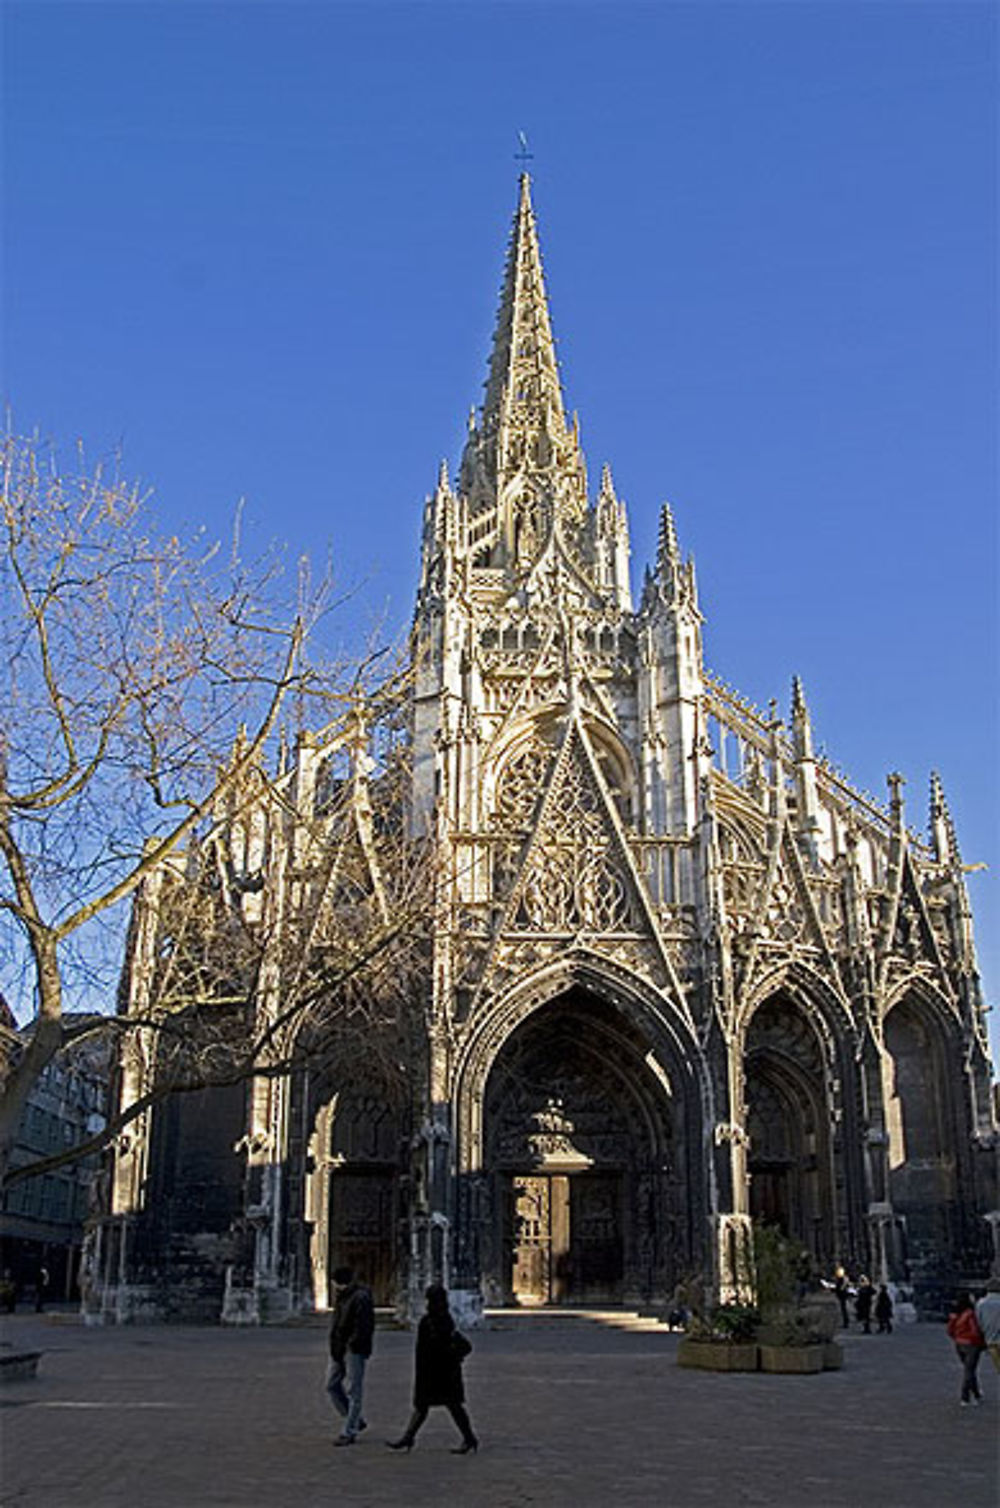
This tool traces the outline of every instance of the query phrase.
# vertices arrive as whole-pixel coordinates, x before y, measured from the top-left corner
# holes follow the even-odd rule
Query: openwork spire
[[[500,452],[512,438],[511,429],[553,434],[565,428],[561,391],[546,296],[536,224],[531,200],[529,176],[525,172],[520,179],[520,188],[492,352],[481,426],[484,439],[499,442]]]
[[[518,509],[497,520],[497,537],[512,552],[517,538],[520,558],[533,556],[553,526],[555,515],[580,521],[586,510],[586,477],[575,423],[567,425],[548,307],[528,175],[522,173],[481,416],[471,431],[462,464],[461,489],[469,499],[472,517],[497,506],[511,482],[517,480]]]

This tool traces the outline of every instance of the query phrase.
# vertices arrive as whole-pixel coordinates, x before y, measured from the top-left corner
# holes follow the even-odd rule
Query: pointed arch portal
[[[326,1311],[332,1304],[332,1274],[338,1266],[350,1266],[371,1288],[377,1304],[388,1305],[396,1302],[400,1277],[399,1231],[401,1107],[393,1102],[383,1085],[344,1081],[338,1086],[329,1075],[320,1074],[298,1086],[294,1116],[302,1116],[306,1157],[301,1199],[304,1224],[304,1260],[314,1308]]]
[[[807,1248],[825,1269],[835,1258],[835,1208],[831,1140],[831,1121],[820,1041],[806,1013],[793,999],[779,993],[763,1001],[756,1009],[747,1030],[744,1058],[749,1149],[750,1212],[753,1218],[775,1226]]]
[[[510,1033],[492,1061],[482,1100],[482,1160],[479,1259],[485,1292],[490,1301],[523,1305],[613,1303],[669,1291],[689,1257],[684,1190],[684,1127],[676,1093],[640,1027],[617,1008],[586,989],[574,985],[535,1010]]]
[[[913,1275],[937,1272],[943,1265],[942,1254],[952,1251],[960,1238],[959,1228],[956,1149],[961,1133],[956,1121],[952,1083],[957,1077],[951,1065],[956,1054],[938,1015],[915,995],[906,995],[889,1009],[883,1028],[887,1065],[886,1106],[889,1141],[889,1189],[893,1207],[904,1222],[908,1264]]]

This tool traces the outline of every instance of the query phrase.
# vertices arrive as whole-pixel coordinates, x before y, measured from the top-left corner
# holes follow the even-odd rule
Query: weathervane
[[[515,154],[515,161],[521,164],[522,172],[527,172],[527,163],[533,160],[534,155],[529,149],[527,136],[524,132],[519,130],[517,134],[520,146],[520,151]]]

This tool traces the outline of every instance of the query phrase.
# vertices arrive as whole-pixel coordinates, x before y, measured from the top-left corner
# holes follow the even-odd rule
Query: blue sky
[[[991,867],[970,879],[988,995],[1000,998],[998,811],[996,13],[992,4],[854,3],[426,3],[7,3],[4,8],[3,391],[19,424],[68,443],[81,436],[95,458],[123,445],[125,470],[151,485],[164,521],[224,531],[240,496],[255,537],[333,560],[342,583],[360,588],[331,631],[358,643],[377,622],[396,634],[411,614],[421,505],[443,456],[456,466],[470,404],[479,402],[515,192],[517,129],[530,135],[536,202],[567,403],[578,410],[593,483],[606,459],[630,508],[636,569],[653,554],[660,502],[672,501],[683,546],[697,554],[708,664],[756,702],[787,701],[792,673],[803,675],[818,742],[858,785],[882,796],[890,768],[905,773],[911,825],[925,826],[929,769],[941,770],[966,858]]]

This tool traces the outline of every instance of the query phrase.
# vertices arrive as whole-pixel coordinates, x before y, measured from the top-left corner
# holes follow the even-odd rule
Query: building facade
[[[81,1298],[82,1262],[87,1228],[96,1212],[101,1156],[92,1153],[12,1184],[0,1197],[0,1278],[7,1286],[8,1302],[65,1302]],[[62,1051],[43,1070],[28,1096],[11,1159],[11,1170],[26,1167],[67,1151],[100,1133],[105,1125],[109,1083],[110,1050],[104,1040],[86,1040]],[[0,995],[0,1054],[15,1055],[22,1046],[13,1014]],[[41,1274],[46,1274],[41,1295],[38,1291]]]
[[[102,1255],[101,1310],[111,1318],[185,1311],[249,1321],[327,1304],[331,1267],[347,1261],[367,1275],[381,1301],[411,1307],[431,1276],[444,1278],[470,1313],[487,1304],[665,1303],[678,1281],[696,1279],[722,1299],[746,1288],[751,1221],[761,1217],[803,1242],[824,1270],[841,1261],[927,1292],[998,1269],[997,1135],[984,1017],[962,861],[940,779],[931,777],[928,838],[909,829],[901,776],[889,775],[886,806],[861,793],[815,752],[808,703],[796,680],[788,719],[758,711],[705,667],[697,581],[666,506],[656,559],[632,600],[627,513],[606,467],[592,497],[576,422],[565,416],[528,178],[522,178],[482,411],[473,416],[457,476],[444,467],[425,510],[407,722],[410,777],[401,838],[434,851],[434,937],[411,1009],[409,1058],[399,1093],[329,1067],[318,1032],[311,1066],[149,1111],[116,1156]],[[310,901],[297,826],[262,807],[230,840],[259,878],[250,905],[283,909],[289,927]],[[301,812],[336,755],[362,792],[365,754],[339,731],[333,743],[301,737],[284,779]],[[128,1009],[142,1008],[142,951],[155,949],[158,910],[147,894],[137,903]],[[123,1104],[143,1092],[149,1057],[122,1073]],[[277,974],[252,1004],[257,1013],[281,1009]],[[371,793],[359,795],[356,836],[363,851]]]

